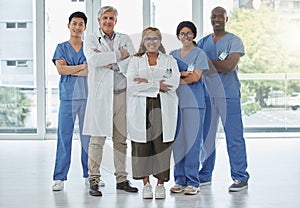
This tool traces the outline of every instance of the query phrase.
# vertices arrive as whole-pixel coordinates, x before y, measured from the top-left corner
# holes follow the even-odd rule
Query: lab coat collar
[[[102,37],[105,38],[110,39],[103,31],[100,27],[99,30],[99,31]],[[114,32],[113,31],[112,39],[110,40],[112,40],[116,37],[116,33]]]

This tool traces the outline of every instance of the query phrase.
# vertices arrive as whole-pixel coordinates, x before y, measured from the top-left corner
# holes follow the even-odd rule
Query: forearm
[[[85,70],[85,65],[83,64],[78,65],[73,66],[63,65],[57,66],[58,73],[61,75],[72,75],[80,72],[81,71]]]
[[[193,73],[184,73],[184,76],[181,77],[180,84],[189,84],[193,83],[198,82],[202,74],[202,70],[194,70]]]

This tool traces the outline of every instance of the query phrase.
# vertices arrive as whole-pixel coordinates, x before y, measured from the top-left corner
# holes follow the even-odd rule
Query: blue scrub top
[[[60,100],[70,100],[87,99],[88,94],[88,90],[87,77],[85,76],[62,75],[61,75],[59,85],[59,90]],[[64,58],[69,66],[73,66],[78,65],[85,63],[86,63],[86,58],[83,52],[83,47],[77,52],[76,52],[68,41],[67,41],[57,45],[57,46],[52,60],[55,65],[55,61]]]
[[[228,33],[215,43],[213,40],[212,33],[206,36],[199,40],[197,44],[206,54],[210,60],[218,60],[219,55],[224,52],[228,54],[235,53],[240,53],[242,57],[245,53],[244,46],[241,39],[237,36],[231,33]],[[217,78],[221,80],[224,90],[222,94],[219,87],[211,87],[211,89],[208,89],[210,97],[224,98],[240,98],[240,82],[238,78],[238,66],[232,71],[225,73],[218,73],[219,77]],[[215,86],[218,81],[215,76],[206,76],[204,81],[209,82],[206,86]],[[205,96],[208,96],[207,92]],[[224,94],[225,91],[225,96]]]
[[[179,98],[179,107],[182,108],[205,108],[204,91],[204,85],[201,77],[198,82],[196,82],[189,84],[180,84],[176,91]],[[170,56],[171,54],[177,61],[180,73],[182,71],[187,71],[188,65],[190,64],[194,64],[194,69],[201,69],[204,71],[209,69],[208,63],[208,59],[206,55],[200,48],[196,47],[188,53],[185,57],[181,58],[180,53],[180,49],[175,50],[170,52]]]

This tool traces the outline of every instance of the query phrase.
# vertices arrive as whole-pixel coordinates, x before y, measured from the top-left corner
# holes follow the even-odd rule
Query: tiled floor
[[[192,196],[186,196],[182,194],[172,194],[168,192],[165,200],[144,200],[141,195],[143,182],[130,179],[133,184],[139,187],[139,193],[127,193],[115,189],[112,160],[112,146],[109,140],[105,146],[104,159],[101,170],[106,186],[102,188],[103,196],[99,197],[89,196],[87,187],[81,177],[79,150],[79,143],[77,139],[73,143],[73,150],[72,163],[64,191],[53,193],[51,189],[56,140],[36,141],[28,140],[24,141],[16,140],[12,141],[0,140],[0,208],[51,208],[56,207],[69,208],[84,208],[88,207],[115,208],[129,207],[138,208],[166,207],[187,208],[197,207],[208,208],[300,208],[300,137],[296,139],[246,139],[247,147],[250,178],[248,190],[237,193],[228,193],[227,188],[232,182],[229,173],[229,167],[224,138],[218,141],[216,166],[212,186],[203,187],[198,195]],[[167,190],[173,185],[173,179],[166,184]],[[128,167],[130,167],[130,160],[128,156]]]

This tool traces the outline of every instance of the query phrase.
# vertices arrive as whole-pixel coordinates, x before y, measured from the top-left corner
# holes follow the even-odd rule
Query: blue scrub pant
[[[90,136],[82,135],[82,131],[83,127],[85,110],[86,106],[86,100],[70,100],[66,101],[62,100],[61,99],[60,104],[58,120],[58,134],[56,156],[55,167],[53,176],[53,180],[67,180],[67,176],[71,162],[71,158],[72,140],[74,128],[74,123],[77,115],[78,115],[81,146],[81,160],[83,171],[83,177],[86,178],[88,177],[88,148]]]
[[[248,172],[246,171],[247,167],[247,160],[246,151],[245,140],[243,136],[243,126],[241,114],[241,110],[240,99],[211,98],[206,97],[206,111],[204,121],[204,141],[203,150],[201,153],[202,168],[199,172],[199,177],[200,181],[211,181],[213,169],[214,169],[216,155],[215,148],[216,134],[218,127],[220,117],[222,122],[226,138],[227,150],[229,157],[230,164],[231,170],[231,176],[233,180],[239,180],[245,182],[247,182],[249,178]]]
[[[200,162],[198,155],[200,154],[200,150],[203,142],[203,122],[205,109],[197,108],[185,108],[183,109],[179,109],[177,126],[176,135],[173,148],[173,153],[175,165],[174,170],[174,175],[175,183],[184,186],[190,186],[199,187],[199,181],[198,174]]]

